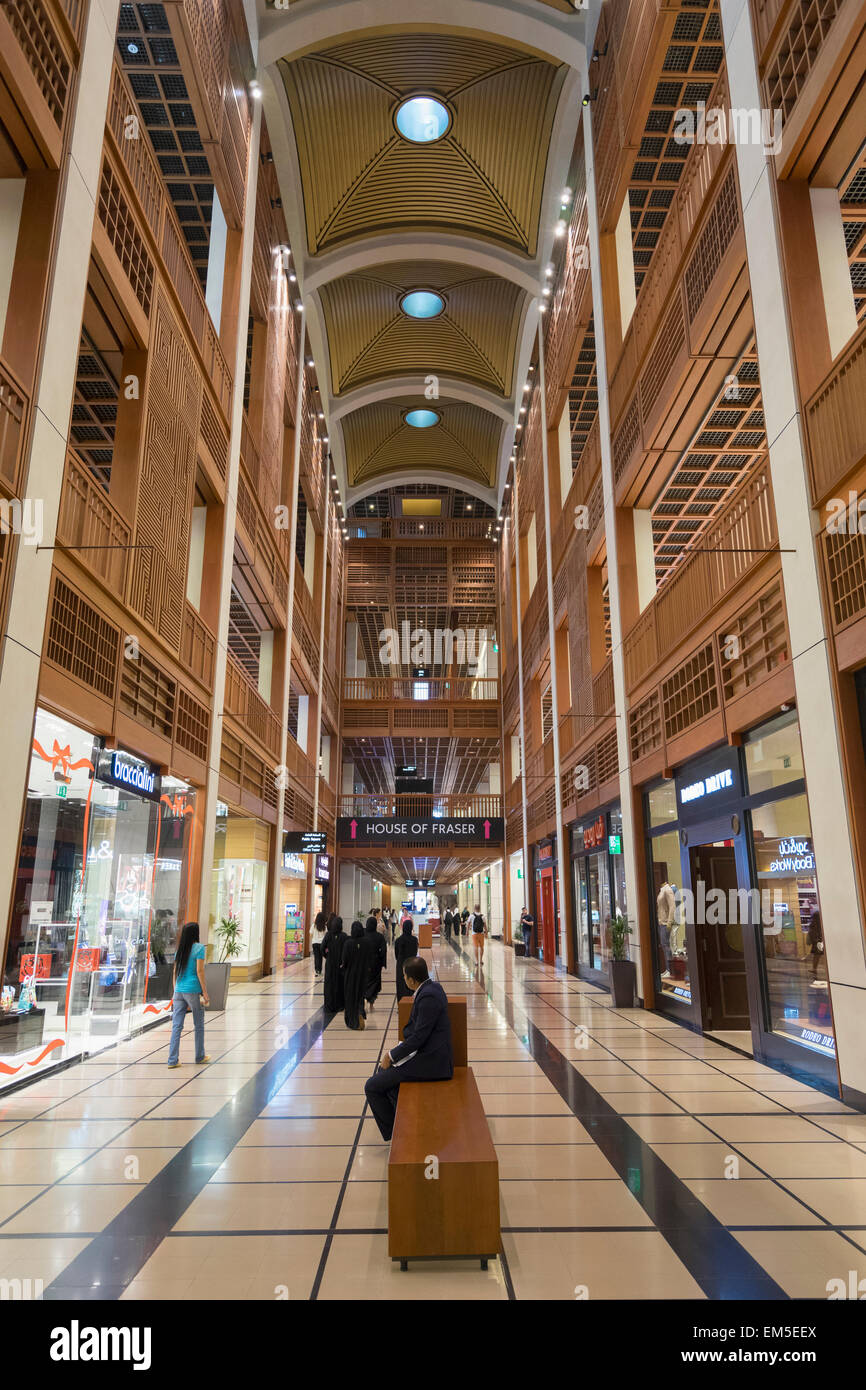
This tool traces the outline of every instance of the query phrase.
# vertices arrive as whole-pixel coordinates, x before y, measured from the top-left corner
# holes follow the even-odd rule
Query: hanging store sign
[[[321,854],[325,852],[327,847],[327,836],[325,832],[311,831],[296,832],[288,831],[284,833],[283,848],[284,853],[309,854]]]
[[[96,775],[101,782],[118,787],[154,801],[160,801],[162,793],[161,776],[158,768],[124,750],[104,748],[99,752]]]
[[[321,854],[317,856],[316,867],[316,882],[328,882],[330,879],[330,856],[326,854]]]
[[[738,802],[742,795],[738,751],[729,747],[724,747],[683,769],[676,777],[677,799],[680,820],[692,822],[712,817],[718,812]]]
[[[478,819],[466,817],[449,820],[444,818],[409,820],[340,817],[337,823],[337,836],[339,844],[348,846],[376,844],[401,845],[417,842],[437,842],[473,846],[501,844],[504,837],[504,820],[500,817]]]
[[[603,845],[607,835],[606,817],[603,813],[590,825],[585,827],[583,833],[585,849],[590,850],[598,849]]]

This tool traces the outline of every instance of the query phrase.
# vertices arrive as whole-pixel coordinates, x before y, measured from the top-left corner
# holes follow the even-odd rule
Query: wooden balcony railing
[[[204,294],[145,131],[140,129],[138,138],[128,139],[129,120],[138,121],[138,109],[119,64],[115,59],[113,68],[107,120],[112,145],[134,190],[153,243],[159,251],[201,357],[204,368],[224,417],[228,421],[231,405],[232,377],[208,311]]]
[[[280,751],[280,721],[236,660],[229,654],[226,671],[225,700],[225,712],[237,719],[276,759]]]
[[[210,688],[213,680],[216,639],[208,626],[200,617],[190,603],[185,601],[181,646],[181,659],[188,669],[205,687]]]
[[[499,701],[499,679],[490,677],[404,678],[351,677],[343,680],[343,701],[392,703],[404,701],[416,704],[432,702]]]
[[[630,692],[661,662],[670,655],[725,596],[777,546],[778,536],[768,462],[737,492],[718,518],[671,574],[643,614],[623,640],[626,683]]]
[[[57,540],[72,551],[77,561],[89,570],[114,594],[122,599],[125,595],[129,556],[130,529],[101,486],[94,478],[84,463],[72,450],[68,450],[57,527]]]
[[[398,540],[402,539],[437,540],[485,540],[490,532],[495,536],[495,524],[493,520],[434,519],[397,519],[373,517],[369,520],[348,519],[346,525],[349,540]]]
[[[339,798],[340,816],[410,819],[415,818],[460,819],[503,816],[502,798],[499,794],[479,793],[467,795],[441,794],[424,795],[414,794],[369,793],[360,795],[343,795]]]
[[[11,94],[26,133],[22,138],[31,140],[51,167],[57,168],[61,162],[63,133],[70,107],[73,74],[78,58],[75,27],[69,13],[72,5],[55,5],[52,0],[16,0],[0,7],[0,77]]]
[[[837,359],[823,384],[807,403],[804,413],[809,446],[810,474],[813,503],[817,506],[832,493],[837,484],[860,463],[866,453],[866,322]]]
[[[28,395],[4,362],[0,361],[0,480],[13,495],[17,492],[20,478],[24,429],[28,404]]]

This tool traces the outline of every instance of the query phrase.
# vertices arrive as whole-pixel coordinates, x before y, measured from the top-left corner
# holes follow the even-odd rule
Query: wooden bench
[[[388,1173],[389,1197],[389,1254],[405,1271],[410,1258],[479,1258],[483,1270],[500,1248],[500,1208],[498,1161],[473,1072],[467,1065],[456,1065],[452,1080],[404,1083],[400,1086],[395,1126],[391,1144]],[[465,1000],[449,1001],[449,1008],[463,1004],[465,1048]]]

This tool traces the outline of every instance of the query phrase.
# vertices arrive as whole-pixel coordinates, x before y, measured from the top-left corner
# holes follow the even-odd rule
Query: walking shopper
[[[412,919],[408,915],[403,919],[401,933],[397,938],[394,945],[396,984],[396,991],[397,999],[407,996],[412,992],[404,979],[403,966],[407,960],[417,957],[419,948],[418,939],[414,936]]]
[[[168,1068],[179,1067],[179,1045],[187,1011],[192,1011],[193,1018],[196,1065],[203,1065],[211,1060],[204,1050],[204,1008],[210,1003],[206,987],[204,971],[205,946],[199,943],[199,923],[189,922],[183,926],[175,959],[173,974],[172,1027],[169,1047]]]
[[[444,933],[446,941],[450,944],[453,924],[453,916],[449,907],[444,913],[443,922]]]
[[[326,933],[326,920],[324,912],[320,912],[316,915],[311,932],[311,946],[314,962],[314,971],[316,979],[321,978],[323,969],[322,946]]]
[[[362,947],[364,929],[360,920],[356,919],[352,922],[350,936],[343,944],[340,969],[342,977],[344,998],[344,1020],[347,1028],[354,1030],[364,1029],[366,1025],[366,1017],[364,1009],[364,999],[366,955]]]
[[[342,1010],[344,1005],[343,980],[340,967],[343,947],[347,939],[343,931],[342,918],[333,914],[329,920],[328,929],[322,947],[322,952],[325,963],[324,976],[324,1008],[326,1012],[336,1013]]]
[[[368,1011],[372,1011],[381,989],[382,981],[382,973],[387,961],[387,949],[386,938],[379,930],[375,916],[371,915],[367,920],[364,931],[364,952],[366,968],[365,998]]]
[[[525,905],[521,913],[520,926],[524,941],[525,956],[529,958],[531,954],[531,950],[532,934],[534,926],[534,919]]]
[[[483,967],[484,944],[488,929],[485,920],[480,911],[480,905],[476,904],[471,920],[471,928],[475,957],[476,966]]]
[[[467,932],[467,924],[470,914],[468,908],[464,908],[460,915],[460,935],[465,936]]]

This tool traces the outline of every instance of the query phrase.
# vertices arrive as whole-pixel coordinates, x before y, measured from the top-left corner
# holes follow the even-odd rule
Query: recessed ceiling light
[[[407,412],[404,417],[406,424],[414,428],[428,428],[438,424],[441,417],[437,412],[427,409],[415,409]]]
[[[404,314],[414,319],[426,319],[435,318],[443,312],[445,305],[444,298],[433,290],[417,289],[409,292],[400,299],[400,306]]]
[[[407,140],[413,143],[430,143],[441,139],[446,133],[451,123],[451,118],[447,107],[438,99],[428,96],[416,96],[404,100],[398,107],[394,117],[397,130]]]

